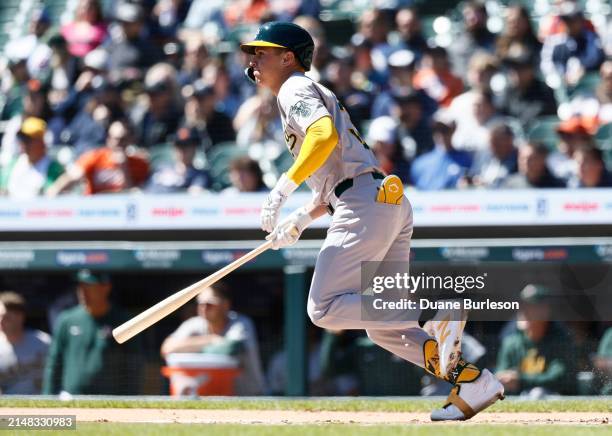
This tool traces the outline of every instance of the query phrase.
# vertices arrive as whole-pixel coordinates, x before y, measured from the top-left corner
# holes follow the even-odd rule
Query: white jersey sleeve
[[[329,204],[329,200],[336,185],[342,181],[367,172],[380,171],[377,159],[358,133],[358,129],[354,126],[346,110],[330,90],[302,74],[296,73],[287,79],[280,88],[277,99],[285,136],[286,145],[294,158],[298,156],[308,128],[316,121],[325,116],[330,116],[338,134],[338,144],[325,163],[306,180],[307,185],[312,189],[316,204]]]

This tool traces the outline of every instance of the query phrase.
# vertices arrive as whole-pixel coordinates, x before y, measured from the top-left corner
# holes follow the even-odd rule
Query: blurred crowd
[[[523,5],[492,1],[467,1],[448,9],[442,1],[426,6],[438,15],[419,15],[420,1],[375,2],[346,19],[329,19],[336,2],[249,0],[81,0],[67,3],[63,13],[55,18],[41,3],[29,13],[29,25],[20,35],[15,33],[4,46],[0,74],[0,132],[0,191],[14,199],[74,192],[84,194],[143,191],[152,193],[220,191],[239,192],[266,190],[290,164],[274,96],[248,83],[243,72],[250,59],[238,49],[239,42],[251,38],[261,22],[291,19],[311,32],[316,46],[311,77],[333,90],[380,160],[383,170],[398,174],[405,184],[420,190],[487,188],[491,189],[612,187],[612,10],[607,2],[562,1],[539,1]]]
[[[0,293],[0,394],[45,394],[67,399],[74,395],[117,395],[166,394],[169,389],[159,383],[159,366],[152,373],[146,370],[161,361],[155,359],[145,362],[142,337],[138,336],[119,346],[112,337],[110,330],[129,319],[129,314],[111,299],[112,281],[108,274],[82,269],[76,276],[76,292],[55,304],[65,307],[49,320],[51,334],[26,327],[28,304],[21,294],[10,291]],[[520,291],[521,308],[513,319],[504,323],[494,334],[497,346],[491,349],[481,343],[482,337],[470,333],[474,323],[470,323],[462,342],[462,353],[467,360],[494,370],[508,393],[536,399],[551,395],[610,395],[612,391],[612,327],[594,323],[554,321],[551,303],[555,299],[551,288],[532,282]],[[176,396],[219,395],[218,391],[198,391],[203,380],[219,380],[227,362],[232,362],[226,394],[245,395],[284,395],[288,381],[288,357],[285,349],[260,353],[257,326],[250,317],[237,311],[232,304],[235,289],[219,281],[198,295],[195,306],[161,343],[160,354],[167,366],[161,372],[170,378],[170,392]],[[343,331],[321,330],[311,324],[306,331],[309,395],[447,395],[451,385],[402,360],[377,346],[361,331]]]

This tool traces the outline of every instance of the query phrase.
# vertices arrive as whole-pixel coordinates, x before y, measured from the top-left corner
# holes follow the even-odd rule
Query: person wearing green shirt
[[[77,294],[80,305],[62,312],[58,318],[45,369],[43,384],[43,394],[52,395],[64,392],[71,394],[126,395],[139,393],[141,372],[139,339],[135,338],[124,344],[120,345],[114,341],[111,333],[113,328],[129,319],[129,315],[123,310],[110,302],[111,283],[108,275],[88,270],[80,270],[77,276],[78,280]]]
[[[551,290],[541,285],[528,284],[521,292],[521,307],[517,323],[517,331],[503,339],[497,361],[497,377],[504,385],[506,392],[512,394],[525,393],[530,394],[543,393],[576,394],[576,375],[573,362],[575,347],[570,333],[561,324],[551,321],[550,307],[547,301]]]
[[[599,345],[597,354],[595,358],[595,366],[601,378],[602,387],[601,392],[602,395],[612,395],[612,327],[609,327],[604,334]]]
[[[0,191],[12,198],[27,199],[35,197],[45,193],[47,189],[64,171],[63,165],[48,156],[45,141],[45,137],[47,126],[46,122],[40,118],[34,117],[27,117],[22,123],[17,135],[22,150],[19,155],[12,159],[0,172]]]

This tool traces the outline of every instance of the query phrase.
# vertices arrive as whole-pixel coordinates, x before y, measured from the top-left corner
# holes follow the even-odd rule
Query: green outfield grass
[[[394,398],[390,399],[378,398],[298,399],[274,399],[204,398],[197,400],[155,400],[137,399],[133,400],[119,399],[93,399],[68,401],[9,398],[0,398],[0,407],[56,408],[61,407],[88,408],[152,408],[175,409],[222,409],[267,410],[340,411],[376,411],[399,412],[429,412],[444,401],[439,400],[412,398],[406,399]],[[575,398],[565,399],[554,399],[538,401],[529,401],[509,398],[495,404],[487,410],[493,412],[612,412],[612,397],[580,399]]]
[[[128,424],[106,423],[79,424],[76,432],[66,431],[62,432],[44,431],[45,434],[60,435],[72,434],[97,436],[98,435],[135,436],[145,435],[158,436],[193,435],[198,434],[215,435],[258,436],[268,435],[281,436],[386,436],[419,435],[454,436],[461,434],[468,434],[472,436],[489,436],[525,434],[538,436],[554,434],[556,436],[597,435],[610,434],[609,426],[566,426],[532,425],[528,426],[470,424],[466,425],[456,424],[445,425],[381,426],[361,426],[348,424],[275,426],[265,425],[227,425],[179,424]]]

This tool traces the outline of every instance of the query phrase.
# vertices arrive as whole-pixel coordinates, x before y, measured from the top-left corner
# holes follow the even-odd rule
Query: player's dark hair
[[[222,282],[221,281],[214,284],[210,287],[215,295],[220,298],[226,301],[230,302],[232,301],[232,297],[231,288],[226,284],[228,283]]]

